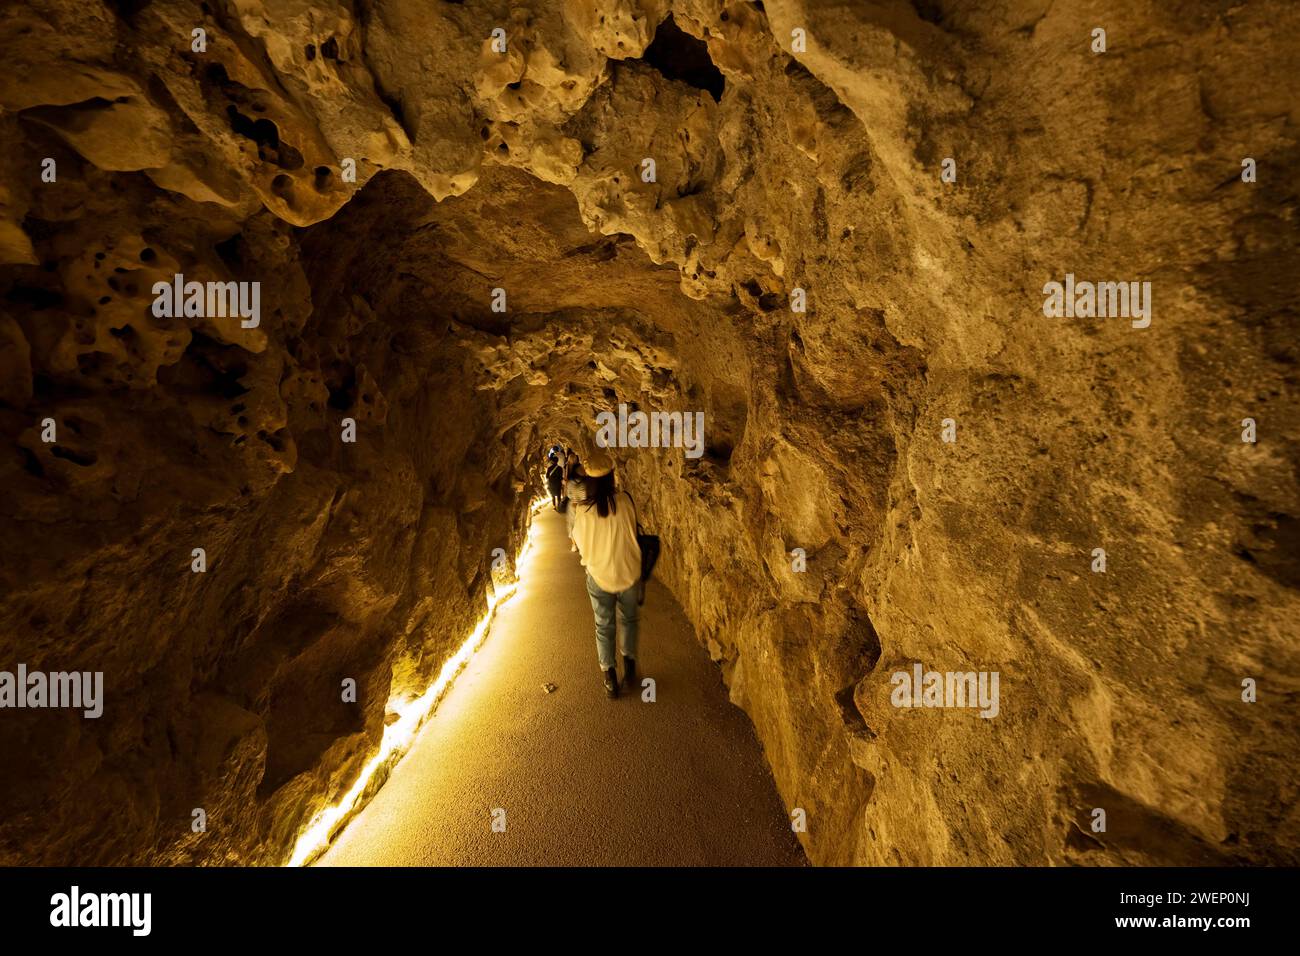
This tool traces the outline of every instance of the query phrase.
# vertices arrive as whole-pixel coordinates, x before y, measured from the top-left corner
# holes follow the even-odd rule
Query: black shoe
[[[637,686],[637,681],[636,664],[635,659],[623,655],[624,669],[623,687],[630,691],[634,691]]]
[[[604,673],[604,685],[609,699],[617,699],[619,695],[619,690],[616,669],[610,668]]]

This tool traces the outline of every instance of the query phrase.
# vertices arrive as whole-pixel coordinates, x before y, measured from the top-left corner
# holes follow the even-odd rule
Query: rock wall
[[[382,733],[388,697],[423,686],[482,613],[494,547],[518,547],[541,442],[559,437],[590,449],[597,413],[618,406],[705,412],[707,444],[699,460],[670,449],[621,451],[627,481],[664,545],[662,571],[760,736],[784,800],[808,813],[808,856],[822,864],[1296,862],[1297,588],[1300,584],[1295,399],[1297,11],[1287,4],[882,3],[578,0],[568,3],[33,1],[0,10],[0,296],[1,666],[103,669],[111,707],[104,718],[6,712],[0,724],[0,862],[280,862],[301,825],[353,776]],[[200,281],[261,281],[261,322],[155,316],[153,285],[178,273]],[[924,668],[1000,674],[1000,713],[891,706],[893,673]],[[1044,315],[1044,283],[1150,281],[1151,321]],[[359,706],[339,702],[342,678],[358,680]],[[189,827],[196,806],[213,822],[201,837]],[[208,571],[191,572],[192,548],[206,549]]]

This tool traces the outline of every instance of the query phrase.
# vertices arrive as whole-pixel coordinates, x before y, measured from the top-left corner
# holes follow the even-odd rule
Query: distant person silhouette
[[[548,465],[545,473],[547,486],[552,501],[552,505],[558,512],[563,489],[564,470],[553,452],[548,459]]]
[[[587,572],[586,584],[594,615],[598,660],[608,698],[618,698],[619,686],[614,656],[615,608],[622,626],[620,643],[624,666],[623,687],[630,690],[635,687],[639,623],[638,593],[642,567],[641,552],[637,541],[635,505],[628,493],[616,491],[613,461],[606,452],[597,450],[586,461],[586,499],[576,506],[572,536]]]

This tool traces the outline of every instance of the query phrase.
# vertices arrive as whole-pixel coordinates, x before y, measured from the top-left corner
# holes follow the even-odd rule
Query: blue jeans
[[[637,601],[638,589],[637,584],[616,594],[602,590],[588,574],[586,579],[587,589],[593,609],[599,665],[602,670],[614,669],[615,608],[617,604],[619,618],[622,623],[621,647],[623,656],[635,659],[637,655],[639,616],[639,609]]]

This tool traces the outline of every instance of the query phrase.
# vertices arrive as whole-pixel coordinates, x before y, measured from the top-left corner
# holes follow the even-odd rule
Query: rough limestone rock
[[[1295,760],[1300,692],[1300,417],[1297,410],[1297,125],[1300,7],[1278,0],[1247,4],[575,0],[571,3],[284,0],[21,0],[0,11],[0,668],[104,671],[105,713],[0,709],[0,863],[282,863],[312,816],[351,783],[401,701],[423,690],[485,612],[494,549],[520,547],[544,441],[593,449],[597,414],[624,404],[705,414],[700,458],[676,449],[616,449],[623,476],[664,547],[659,568],[756,728],[786,805],[806,810],[808,858],[820,864],[1300,863]],[[894,674],[924,669],[998,673],[999,712],[894,706]],[[1044,284],[1149,281],[1150,325],[1121,317],[1047,317]],[[260,283],[260,318],[158,313],[154,286],[178,274],[196,282]]]

